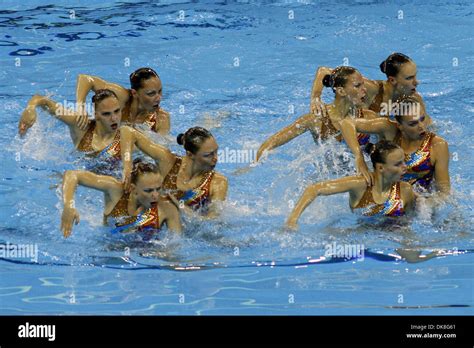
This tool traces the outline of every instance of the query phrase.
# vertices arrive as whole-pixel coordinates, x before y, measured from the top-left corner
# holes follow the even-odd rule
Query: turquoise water
[[[12,244],[38,245],[38,260],[8,256],[0,259],[0,314],[384,314],[473,314],[473,253],[472,223],[473,171],[473,90],[470,82],[474,76],[473,27],[474,6],[468,2],[443,2],[414,5],[407,1],[396,5],[378,1],[340,2],[241,2],[85,3],[78,7],[73,2],[61,1],[49,6],[30,1],[19,5],[6,0],[0,10],[0,114],[3,119],[0,194],[0,241]],[[128,86],[128,74],[140,66],[151,66],[159,72],[164,86],[162,107],[172,114],[172,137],[197,124],[210,128],[222,149],[256,149],[263,140],[308,110],[313,74],[318,66],[353,65],[369,78],[383,79],[377,65],[394,50],[406,53],[418,63],[419,88],[440,135],[447,139],[453,156],[450,165],[454,200],[434,212],[420,206],[417,219],[389,229],[360,223],[349,211],[346,197],[327,197],[316,201],[302,217],[298,234],[283,233],[282,226],[292,203],[308,183],[351,172],[352,168],[326,156],[348,150],[332,143],[317,147],[308,134],[273,152],[265,162],[242,175],[234,172],[247,163],[220,163],[217,168],[229,178],[229,197],[221,221],[213,223],[188,222],[184,239],[167,237],[148,245],[128,245],[108,235],[108,229],[101,226],[102,199],[98,193],[79,189],[77,202],[82,219],[71,238],[64,241],[60,232],[60,174],[67,168],[80,167],[66,128],[41,111],[37,123],[23,140],[16,136],[17,122],[26,102],[35,93],[47,93],[56,100],[74,102],[76,75],[83,72]],[[428,252],[442,248],[448,255],[417,263],[406,263],[393,251],[402,245]],[[364,259],[323,259],[327,244],[364,246]],[[160,140],[179,153],[183,151],[171,140]],[[322,96],[329,102],[333,94],[326,90]]]

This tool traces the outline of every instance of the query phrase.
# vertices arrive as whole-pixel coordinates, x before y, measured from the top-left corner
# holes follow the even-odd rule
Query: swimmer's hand
[[[124,171],[123,175],[122,186],[123,184],[123,189],[125,193],[129,193],[131,190],[131,173],[129,172],[125,173]]]
[[[262,158],[266,158],[267,157],[269,152],[268,145],[265,143],[259,147],[259,148],[256,155],[256,162],[254,163],[258,163]]]
[[[323,116],[321,115],[328,116],[324,114],[326,114],[326,110],[323,103],[322,102],[319,98],[315,98],[311,100],[310,110],[310,114],[311,113],[317,116]]]
[[[89,125],[90,121],[88,115],[83,109],[82,107],[79,107],[77,119],[76,117],[76,124],[79,129],[83,131],[86,131]]]
[[[355,163],[357,171],[358,174],[363,176],[367,184],[367,186],[373,186],[374,180],[373,175],[369,170],[362,154],[359,154],[355,159]]]
[[[29,128],[31,128],[34,124],[36,122],[37,116],[35,107],[28,106],[23,112],[21,118],[19,122],[19,132],[20,136],[24,136]]]
[[[195,215],[193,210],[189,207],[185,205],[183,201],[178,201],[176,197],[171,194],[168,194],[166,197],[177,207],[179,211],[184,213],[184,214],[188,216],[192,216]]]
[[[75,208],[65,207],[62,214],[61,221],[61,229],[65,238],[67,238],[71,235],[73,223],[76,225],[80,222],[80,217],[78,212]]]
[[[290,219],[286,221],[285,226],[286,230],[288,230],[292,232],[295,232],[298,228],[298,226],[297,221],[295,221],[291,219]]]
[[[248,172],[259,164],[258,162],[254,162],[250,164],[250,165],[236,169],[233,173],[235,175],[240,175],[248,173]]]

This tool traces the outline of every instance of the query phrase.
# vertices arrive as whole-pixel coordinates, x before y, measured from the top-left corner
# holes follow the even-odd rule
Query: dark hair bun
[[[177,143],[180,145],[184,145],[184,135],[185,134],[181,133],[177,136]]]
[[[381,72],[385,74],[386,72],[386,60],[384,60],[380,65],[380,70],[383,71]]]
[[[370,142],[365,146],[365,147],[364,151],[368,154],[370,155],[374,150],[376,145]]]
[[[332,87],[331,84],[331,76],[332,75],[328,74],[326,75],[325,75],[322,81],[323,85],[326,87]]]

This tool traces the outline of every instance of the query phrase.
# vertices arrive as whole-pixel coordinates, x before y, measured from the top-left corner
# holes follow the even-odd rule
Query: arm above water
[[[77,120],[77,125],[80,129],[85,130],[89,122],[89,118],[85,111],[86,110],[85,105],[86,99],[88,94],[91,90],[95,92],[100,89],[108,89],[114,92],[117,96],[122,106],[125,105],[128,100],[129,96],[129,92],[127,89],[120,85],[106,81],[96,76],[89,75],[83,74],[79,74],[77,78],[76,89],[76,100],[78,112],[80,116]]]
[[[306,114],[296,120],[295,122],[279,131],[267,139],[260,147],[257,152],[256,161],[258,162],[264,153],[269,151],[275,148],[285,144],[300,135],[304,133],[313,127],[316,127],[319,121],[316,120],[313,114]]]
[[[449,170],[449,159],[450,155],[449,152],[448,143],[443,139],[437,136],[433,140],[432,148],[435,155],[435,171],[434,175],[435,183],[436,187],[439,192],[440,199],[445,199],[449,196],[451,188]]]
[[[120,130],[121,140],[121,154],[123,166],[123,180],[125,189],[128,190],[130,183],[133,164],[132,153],[135,145],[144,153],[152,158],[159,163],[160,171],[163,167],[162,163],[174,163],[176,156],[169,150],[163,146],[154,142],[138,130],[128,126],[122,126]],[[161,173],[163,177],[168,173]]]
[[[104,192],[106,194],[114,201],[118,201],[122,194],[122,185],[118,180],[110,176],[100,175],[91,172],[76,170],[69,170],[64,173],[62,190],[64,207],[61,220],[61,227],[64,237],[69,237],[72,232],[72,223],[79,224],[79,214],[75,208],[75,191],[79,185],[87,187]]]
[[[51,115],[67,125],[70,130],[72,139],[75,144],[81,139],[85,132],[77,127],[77,121],[81,116],[73,110],[64,108],[64,106],[47,97],[39,95],[34,95],[29,101],[23,113],[19,122],[19,133],[21,136],[25,135],[28,129],[33,126],[37,119],[36,107],[40,107],[47,111]]]
[[[297,223],[299,218],[306,208],[310,204],[319,196],[325,196],[348,192],[353,195],[360,190],[364,190],[366,186],[362,177],[351,176],[332,180],[315,183],[307,187],[288,218],[286,224],[289,229],[297,229]]]

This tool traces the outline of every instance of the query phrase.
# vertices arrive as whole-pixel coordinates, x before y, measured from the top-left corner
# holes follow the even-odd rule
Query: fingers
[[[124,178],[123,183],[123,188],[125,193],[129,193],[131,189],[131,177],[130,175],[126,175]]]
[[[89,124],[89,120],[87,115],[83,114],[78,118],[78,120],[77,125],[79,129],[84,131],[88,129],[87,128]]]
[[[247,167],[243,167],[238,169],[233,172],[234,175],[240,175],[248,173],[252,168],[251,166],[245,166]]]
[[[370,173],[369,173],[365,171],[361,174],[363,175],[365,180],[367,184],[367,186],[372,186],[372,179]]]
[[[292,231],[296,231],[298,228],[298,224],[296,223],[291,221],[287,221],[285,225],[285,228],[288,230]]]
[[[67,229],[66,227],[64,230],[63,228],[63,235],[66,239],[67,238],[71,235],[71,228]]]
[[[180,204],[179,202],[172,194],[168,194],[167,196],[175,206],[179,209]]]
[[[61,229],[65,238],[67,238],[71,235],[72,229],[72,225],[71,221],[62,221],[61,225]]]
[[[22,137],[26,132],[27,128],[27,125],[25,123],[21,122],[19,124],[19,133]]]
[[[32,125],[32,124],[24,122],[25,121],[20,121],[19,126],[19,133],[21,136],[25,135],[27,131]]]

